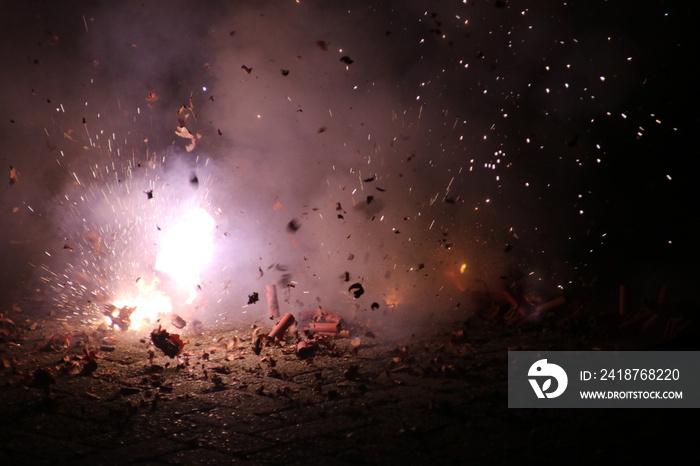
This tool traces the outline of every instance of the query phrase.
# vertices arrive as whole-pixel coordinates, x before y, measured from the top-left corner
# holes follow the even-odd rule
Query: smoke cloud
[[[617,175],[629,162],[626,150],[652,144],[678,144],[685,131],[664,103],[642,98],[651,52],[640,45],[640,32],[616,24],[614,7],[582,23],[582,6],[550,5],[524,8],[513,2],[413,2],[184,2],[73,2],[69,5],[36,3],[13,7],[16,11],[3,18],[2,159],[15,178],[1,187],[4,307],[16,302],[40,303],[70,315],[91,316],[143,280],[157,279],[182,315],[208,321],[266,320],[265,285],[277,283],[282,308],[291,313],[319,307],[362,322],[398,325],[464,318],[472,310],[472,292],[496,292],[512,280],[546,300],[576,288],[582,279],[609,271],[613,282],[626,273],[610,255],[632,236],[656,257],[672,257],[687,238],[670,228],[639,234],[644,214],[678,193],[668,178],[684,176],[676,161],[637,166],[633,182],[620,183]],[[202,207],[214,218],[214,256],[192,289],[182,289],[156,267],[156,258],[167,234],[190,210]],[[622,200],[652,183],[633,208],[620,215]],[[181,244],[183,251],[196,251],[197,244]],[[360,284],[364,294],[353,293],[353,284]],[[264,299],[248,303],[255,291]]]

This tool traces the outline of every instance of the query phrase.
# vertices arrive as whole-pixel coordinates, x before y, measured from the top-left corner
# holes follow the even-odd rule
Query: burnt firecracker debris
[[[354,283],[349,287],[348,291],[353,294],[354,298],[358,298],[364,294],[364,289],[360,283]]]
[[[151,339],[154,345],[159,349],[167,356],[174,358],[179,355],[180,355],[184,347],[184,342],[180,339],[178,334],[171,334],[159,326],[159,329],[151,331]]]
[[[184,328],[187,324],[185,320],[181,317],[180,316],[175,314],[171,316],[171,321],[172,325],[179,329],[180,329]]]
[[[248,300],[247,304],[249,305],[257,303],[259,300],[259,294],[256,292],[254,292],[249,295],[248,296]]]
[[[270,339],[281,338],[287,330],[295,321],[295,319],[291,313],[286,313],[280,320],[273,328],[268,335]]]
[[[308,326],[309,331],[312,333],[318,333],[322,334],[335,335],[339,333],[340,329],[340,323],[336,322],[311,322]]]
[[[266,286],[266,295],[269,314],[269,317],[271,320],[279,317],[279,305],[277,295],[276,284],[270,284]]]
[[[313,352],[314,345],[306,340],[301,340],[297,342],[296,349],[296,354],[299,359],[305,359],[311,356]]]

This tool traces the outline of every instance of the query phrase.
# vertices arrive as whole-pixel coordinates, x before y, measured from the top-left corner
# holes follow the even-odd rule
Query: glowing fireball
[[[214,252],[213,235],[215,223],[212,217],[202,208],[197,208],[189,211],[178,220],[165,234],[156,258],[155,269],[169,275],[182,289],[193,289],[199,282],[201,273],[212,258]]]
[[[141,280],[136,284],[136,289],[113,302],[114,313],[108,319],[107,324],[112,323],[119,309],[126,307],[131,309],[122,330],[132,329],[137,330],[148,324],[152,324],[158,320],[161,316],[172,312],[172,304],[170,298],[159,289],[159,281],[155,278],[153,281]]]

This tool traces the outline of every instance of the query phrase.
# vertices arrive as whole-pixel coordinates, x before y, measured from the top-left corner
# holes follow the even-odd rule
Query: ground
[[[423,332],[396,337],[383,334],[380,329],[353,328],[353,337],[331,336],[318,343],[314,354],[302,359],[295,353],[296,331],[292,326],[282,340],[263,342],[256,352],[253,328],[248,324],[209,326],[190,324],[182,330],[183,352],[171,359],[152,343],[149,331],[127,332],[87,324],[82,328],[69,327],[50,314],[34,319],[18,309],[5,315],[0,343],[0,465],[66,465],[343,464],[524,464],[566,462],[577,464],[648,459],[652,453],[678,454],[690,445],[691,432],[680,427],[691,422],[694,410],[634,409],[508,409],[507,404],[507,350],[626,349],[653,349],[674,343],[661,331],[641,344],[637,334],[654,326],[640,324],[623,326],[619,318],[602,329],[588,319],[584,320],[597,331],[572,330],[571,322],[562,323],[563,316],[581,314],[581,307],[573,304],[559,309],[558,327],[546,322],[513,322],[512,315],[493,307],[452,323],[436,325]]]

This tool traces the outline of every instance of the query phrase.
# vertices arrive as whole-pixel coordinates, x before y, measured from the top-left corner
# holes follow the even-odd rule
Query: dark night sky
[[[597,276],[603,293],[624,282],[656,287],[668,282],[696,298],[698,246],[692,225],[698,198],[694,183],[694,92],[693,3],[612,1],[535,2],[513,1],[288,1],[222,2],[15,2],[1,20],[2,87],[0,93],[1,158],[7,174],[13,166],[18,179],[0,186],[2,306],[38,298],[90,314],[94,301],[114,299],[124,284],[154,272],[154,259],[165,233],[185,205],[202,205],[216,218],[215,257],[201,276],[199,307],[211,315],[264,316],[264,304],[245,307],[250,292],[264,293],[265,282],[292,283],[283,296],[290,309],[326,306],[340,313],[363,312],[374,302],[397,305],[408,318],[447,314],[458,304],[468,304],[464,291],[502,287],[503,277],[520,277],[522,287],[545,298],[580,291],[581,283]],[[187,130],[200,136],[193,151],[186,151],[188,140],[174,134],[185,114]],[[367,292],[360,300],[349,297],[347,286],[360,281]]]

